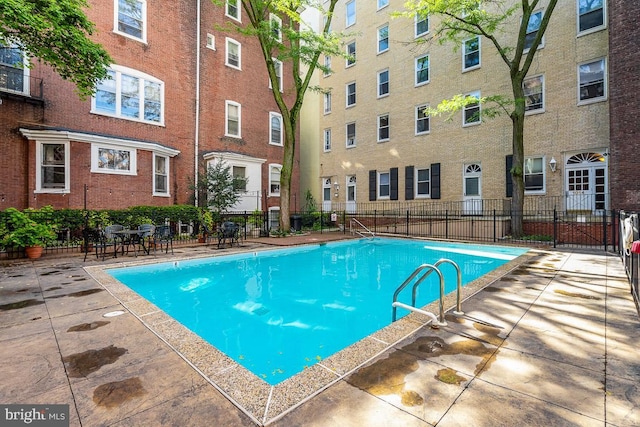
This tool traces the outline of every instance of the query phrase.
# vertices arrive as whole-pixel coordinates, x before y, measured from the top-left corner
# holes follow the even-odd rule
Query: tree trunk
[[[522,237],[523,233],[524,185],[524,125],[525,111],[524,94],[522,88],[522,79],[513,79],[512,86],[514,94],[515,104],[515,108],[511,115],[512,125],[512,139],[513,161],[511,172],[513,187],[511,213],[512,225],[512,237],[517,238]]]
[[[295,125],[296,119],[292,117],[292,120],[283,120],[284,132],[283,162],[281,171],[280,182],[280,212],[279,225],[280,231],[288,233],[291,229],[290,222],[290,209],[291,187],[291,183],[293,172],[295,153],[296,138]]]

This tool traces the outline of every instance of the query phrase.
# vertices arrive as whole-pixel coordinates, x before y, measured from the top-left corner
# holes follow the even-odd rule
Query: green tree
[[[51,66],[63,78],[71,81],[76,85],[79,96],[83,99],[93,94],[97,83],[107,77],[107,68],[112,61],[107,52],[98,44],[88,39],[94,30],[94,24],[88,20],[83,10],[87,5],[86,0],[1,0],[0,5],[0,44],[7,46],[15,45],[39,60]]]
[[[490,42],[508,69],[510,78],[511,95],[498,94],[480,99],[458,95],[441,103],[431,112],[435,114],[460,110],[466,105],[479,102],[488,105],[482,109],[482,117],[490,117],[503,113],[507,113],[512,122],[512,137],[513,165],[510,171],[513,179],[512,214],[512,231],[514,236],[520,237],[523,233],[524,181],[524,134],[525,100],[523,84],[556,6],[558,0],[549,0],[541,17],[538,13],[540,0],[522,0],[518,3],[511,0],[410,0],[405,4],[409,15],[430,16],[438,16],[440,20],[433,37],[441,43],[451,42],[458,46],[471,35],[481,36]]]
[[[332,56],[344,56],[340,43],[342,36],[330,31],[334,8],[338,0],[328,0],[327,9],[323,10],[320,2],[313,0],[239,0],[250,24],[238,30],[244,34],[256,37],[260,44],[262,53],[270,79],[273,97],[283,118],[284,141],[282,167],[280,181],[280,211],[279,228],[284,232],[290,230],[290,215],[291,181],[294,165],[296,145],[297,126],[304,97],[308,89],[317,90],[310,86],[312,76],[316,69],[331,71],[319,62],[321,55]],[[317,9],[325,18],[323,28],[319,32],[308,26],[300,15],[304,9]],[[280,88],[279,64],[290,63],[291,76],[286,81],[292,85]]]
[[[239,201],[241,194],[246,190],[247,178],[232,175],[231,166],[229,166],[222,158],[213,164],[208,166],[206,174],[202,179],[200,185],[206,190],[207,204],[215,213],[222,213],[235,205]]]

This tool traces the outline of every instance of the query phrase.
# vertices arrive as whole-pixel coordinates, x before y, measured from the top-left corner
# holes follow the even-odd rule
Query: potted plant
[[[9,215],[4,236],[2,238],[2,244],[6,247],[11,247],[24,248],[26,253],[29,258],[40,258],[43,248],[48,242],[55,239],[56,235],[53,225],[43,222],[38,222],[25,213],[13,208],[9,208],[4,212]],[[51,207],[41,209],[41,212],[46,213],[53,210]]]

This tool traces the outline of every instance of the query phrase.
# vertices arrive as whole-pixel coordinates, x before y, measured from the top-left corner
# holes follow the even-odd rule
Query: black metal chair
[[[107,239],[105,232],[97,229],[87,229],[85,232],[85,241],[86,243],[84,261],[86,261],[88,253],[92,250],[95,250],[96,259],[100,259],[104,260],[108,252],[112,256],[117,256],[116,249],[117,247],[115,239]]]
[[[164,249],[167,254],[170,246],[173,255],[173,233],[170,226],[166,225],[161,226],[156,226],[153,234],[154,252],[155,253],[157,247],[160,246],[161,251]]]
[[[240,226],[235,223],[230,221],[226,221],[219,226],[217,234],[218,238],[218,248],[220,248],[221,244],[226,244],[228,241],[232,248],[234,243],[239,245],[240,233]]]

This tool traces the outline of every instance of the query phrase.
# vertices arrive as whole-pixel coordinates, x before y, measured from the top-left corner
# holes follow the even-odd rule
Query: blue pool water
[[[211,344],[270,384],[276,384],[380,329],[391,323],[393,292],[422,263],[433,263],[442,258],[452,259],[460,266],[465,284],[524,253],[527,249],[492,246],[375,238],[339,242],[308,246],[126,268],[111,269],[107,272],[125,284]],[[439,282],[433,273],[419,288],[417,306],[423,306],[439,298]],[[456,289],[456,271],[451,265],[444,264],[439,267],[444,275],[447,293]],[[410,286],[400,296],[399,301],[411,304]],[[398,308],[398,317],[406,315],[407,311]]]

